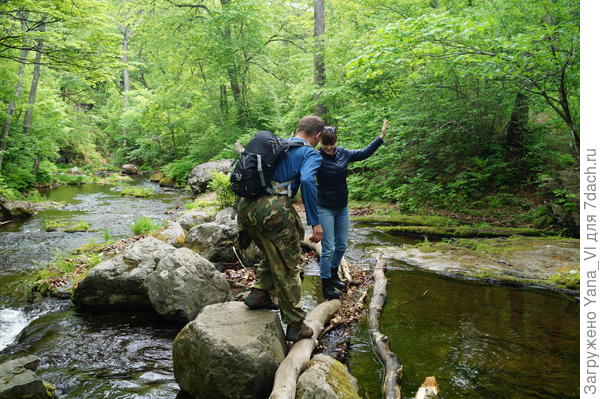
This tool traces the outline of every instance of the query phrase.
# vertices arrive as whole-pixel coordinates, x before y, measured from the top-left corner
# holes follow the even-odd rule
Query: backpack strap
[[[293,179],[283,182],[272,182],[271,187],[266,187],[267,192],[272,195],[286,195],[291,198],[292,194],[291,186],[293,182],[297,181],[297,179]],[[284,139],[285,142],[288,148],[302,147],[304,146],[311,145],[303,141],[297,141],[289,139]],[[259,172],[261,176],[261,181],[264,187],[263,177],[259,167]],[[285,187],[287,189],[284,191],[279,190]],[[287,148],[286,151],[287,154]]]

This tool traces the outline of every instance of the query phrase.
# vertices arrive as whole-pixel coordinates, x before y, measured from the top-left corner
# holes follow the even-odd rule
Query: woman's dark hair
[[[325,125],[321,118],[313,115],[303,117],[298,124],[298,130],[304,132],[309,136],[313,136],[320,132],[322,132]]]
[[[337,141],[337,137],[336,130],[334,129],[329,129],[325,128],[323,132],[321,138],[321,144],[324,145],[334,145]]]

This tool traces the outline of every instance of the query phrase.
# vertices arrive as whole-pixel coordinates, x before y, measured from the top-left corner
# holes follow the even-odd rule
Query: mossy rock
[[[165,177],[164,173],[160,172],[155,172],[150,176],[149,180],[153,182],[159,182]]]
[[[482,227],[482,228],[467,226],[422,226],[416,225],[414,226],[377,226],[377,229],[397,235],[421,237],[440,238],[450,238],[454,237],[459,238],[478,237],[482,238],[491,237],[509,237],[514,235],[529,236],[547,236],[555,233],[532,228],[491,227]]]
[[[68,226],[70,225],[68,224],[70,223],[57,220],[53,220],[55,221],[47,221],[44,225],[44,230],[48,232],[56,231]]]
[[[355,222],[366,223],[386,224],[393,225],[418,226],[455,226],[459,224],[459,221],[441,216],[415,215],[411,215],[393,214],[389,215],[377,214],[372,214],[370,215],[364,215],[351,217]]]
[[[301,374],[297,384],[296,397],[299,399],[310,399],[314,398],[329,399],[359,399],[358,387],[356,379],[350,374],[347,368],[343,364],[327,355],[319,354],[312,358],[306,371]]]
[[[171,187],[175,186],[176,182],[176,181],[174,178],[170,177],[165,177],[159,180],[159,185],[162,187]]]
[[[88,223],[84,221],[79,221],[79,222],[72,224],[67,227],[66,227],[64,231],[68,233],[81,232],[85,232],[90,231],[91,226]]]

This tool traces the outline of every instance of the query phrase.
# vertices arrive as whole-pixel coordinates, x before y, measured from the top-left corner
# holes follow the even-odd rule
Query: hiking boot
[[[335,299],[339,299],[342,295],[342,293],[336,289],[334,285],[333,286],[332,278],[325,278],[327,279],[321,278],[322,283],[322,287],[323,295],[327,300]]]
[[[286,332],[286,340],[294,342],[307,338],[312,338],[314,331],[302,321],[298,321],[300,322],[292,323],[288,324]]]
[[[250,292],[244,301],[244,304],[248,307],[253,310],[260,309],[269,309],[274,310],[279,308],[272,300],[270,295],[268,291],[256,288],[252,288]]]
[[[334,287],[342,292],[346,292],[347,288],[347,284],[340,279],[338,275],[338,268],[334,268],[332,269],[331,270],[331,280]]]

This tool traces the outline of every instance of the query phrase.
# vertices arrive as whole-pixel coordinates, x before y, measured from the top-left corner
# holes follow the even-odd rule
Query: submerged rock
[[[186,234],[183,228],[179,223],[175,222],[171,222],[156,232],[152,234],[152,236],[164,242],[177,247],[181,247],[185,242],[185,238]]]
[[[296,398],[301,399],[359,399],[358,385],[356,378],[351,375],[346,366],[329,356],[322,354],[318,354],[312,358],[307,369],[300,376],[297,383]]]
[[[513,282],[532,283],[578,290],[579,272],[579,240],[566,238],[548,238],[513,236],[508,238],[476,239],[460,239],[450,243],[442,242],[400,247],[388,246],[375,248],[374,251],[380,253],[385,257],[400,260],[414,266],[430,270],[455,274],[476,278]],[[561,284],[559,279],[574,276],[568,284]]]
[[[100,307],[111,306],[116,307],[147,308],[152,306],[144,283],[146,279],[156,268],[160,260],[175,250],[173,246],[152,237],[148,237],[135,243],[120,254],[97,265],[75,286],[72,299],[75,304],[94,307]]]
[[[167,319],[179,322],[187,322],[194,319],[205,305],[224,302],[231,299],[229,285],[223,276],[215,269],[214,265],[198,254],[186,248],[181,248],[172,252],[162,259],[154,271],[149,275],[144,284],[147,289],[150,301],[157,312]]]
[[[55,388],[51,385],[45,382],[34,373],[39,364],[40,359],[35,356],[26,356],[26,357],[15,359],[4,363],[0,365],[0,398],[5,399],[48,399],[55,398]]]
[[[224,173],[228,173],[232,164],[232,160],[228,159],[213,161],[201,164],[194,167],[188,176],[188,183],[194,195],[202,194],[206,190],[211,179],[211,172],[216,171]]]
[[[133,164],[126,164],[122,166],[121,171],[123,174],[134,175],[139,174],[139,167]]]
[[[277,313],[269,310],[249,310],[242,302],[228,302],[206,306],[194,321],[187,324],[176,337],[173,346],[173,364],[175,377],[181,388],[196,399],[237,399],[266,398],[271,391],[275,373],[281,361],[285,358],[286,352],[283,330]]]

